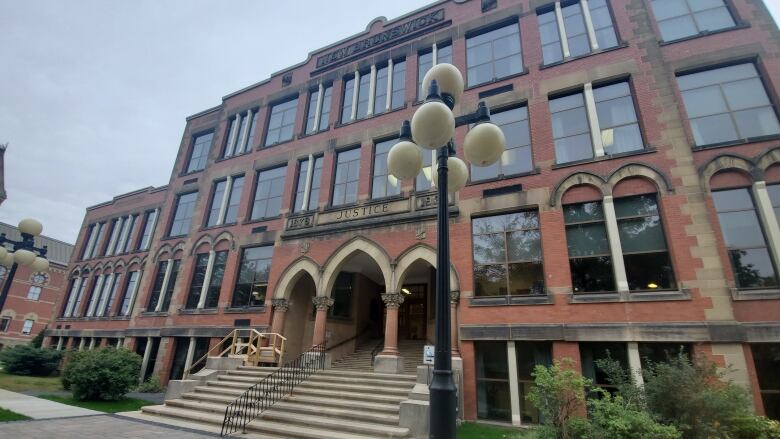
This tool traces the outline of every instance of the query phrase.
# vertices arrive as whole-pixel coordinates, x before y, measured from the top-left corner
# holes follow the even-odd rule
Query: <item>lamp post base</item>
[[[451,370],[434,370],[431,383],[429,388],[430,394],[430,406],[431,410],[430,429],[430,438],[441,439],[455,439],[456,435],[457,401],[457,391],[453,378],[453,374]]]

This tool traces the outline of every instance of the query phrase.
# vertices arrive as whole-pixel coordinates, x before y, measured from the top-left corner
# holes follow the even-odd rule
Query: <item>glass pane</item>
[[[771,135],[780,133],[780,127],[775,112],[772,107],[766,107],[755,109],[735,112],[734,115],[741,138],[748,138]]]
[[[509,175],[516,174],[533,170],[533,163],[530,145],[506,150],[502,155],[500,162],[503,175]]]
[[[626,255],[623,257],[630,290],[675,289],[676,285],[672,268],[668,252],[660,252],[658,253],[653,253]]]
[[[774,268],[768,252],[766,248],[760,248],[758,249],[734,250],[729,251],[732,262],[732,266],[734,270],[737,286],[743,288],[769,287],[778,285]]]
[[[546,14],[539,16],[540,23],[539,30],[540,34],[541,44],[544,45],[552,43],[556,43],[560,40],[559,35],[557,23],[555,19],[554,13],[551,12]],[[541,23],[542,17],[547,15],[551,16],[553,21],[549,21],[545,23]]]
[[[604,223],[589,223],[566,227],[566,233],[567,245],[569,257],[600,255],[610,254],[609,243]]]
[[[476,342],[477,357],[476,361],[477,371],[477,379],[492,379],[509,380],[507,360],[507,351],[505,342]]]
[[[723,0],[687,0],[689,6],[691,10],[695,12],[724,6]]]
[[[767,246],[755,211],[750,209],[749,211],[740,211],[719,213],[718,217],[727,247],[760,247]]]
[[[623,220],[618,221],[619,233],[621,246],[624,253],[659,250],[665,250],[666,246],[664,234],[659,216],[648,216],[642,218]]]
[[[593,152],[590,134],[588,133],[579,135],[555,140],[556,163],[563,163],[580,160],[589,159],[593,157]]]
[[[671,41],[694,35],[698,33],[695,23],[690,15],[685,15],[680,17],[658,22],[659,28],[664,41]]]
[[[516,261],[541,260],[540,234],[539,230],[527,230],[527,231],[507,233],[507,248],[509,261]]]
[[[552,124],[553,134],[556,139],[568,136],[589,132],[589,127],[586,112],[584,107],[580,107],[555,113],[552,116]]]
[[[742,80],[723,84],[723,93],[725,94],[729,107],[731,111],[771,105],[766,92],[760,79],[756,78]]]
[[[695,13],[694,18],[698,25],[700,31],[710,31],[722,29],[734,26],[734,22],[729,12],[726,7],[717,8]]]
[[[516,74],[522,72],[522,62],[518,56],[509,57],[497,60],[494,63],[494,78],[501,78]]]
[[[703,86],[756,77],[758,76],[755,66],[751,63],[742,64],[719,68],[680,76],[677,78],[681,90],[687,90],[693,88],[703,87]]]
[[[606,153],[610,155],[631,151],[643,149],[644,146],[638,124],[631,124],[611,129],[606,129],[601,132],[602,143]]]
[[[750,209],[754,208],[752,198],[748,189],[746,188],[739,188],[741,189],[736,189],[712,192],[711,195],[717,211],[721,212],[729,210]]]
[[[492,263],[504,263],[506,257],[504,247],[505,244],[503,232],[498,234],[480,235],[475,235],[473,238],[473,245],[474,261],[479,264]]]
[[[475,296],[486,296],[507,295],[507,271],[505,265],[475,265],[474,269],[475,291]]]
[[[728,110],[719,86],[715,85],[706,87],[689,90],[682,93],[683,98],[687,114],[691,118],[727,112]]]
[[[563,56],[561,46],[558,44],[551,44],[543,46],[543,59],[545,64],[551,64],[562,60]]]
[[[767,189],[769,196],[772,205],[776,207],[780,206],[780,184],[776,184],[772,185],[767,185]]]
[[[507,420],[511,419],[511,410],[507,361],[507,351],[505,342],[477,342],[476,347],[477,357],[476,361],[477,371],[477,399],[478,417],[484,419]]]
[[[596,38],[600,48],[604,49],[605,48],[615,47],[618,44],[617,37],[613,28],[611,26],[605,28],[596,30]],[[606,8],[604,11],[606,12]]]
[[[581,292],[615,291],[615,287],[613,270],[610,256],[606,256],[591,258],[578,258],[570,259],[570,266],[572,281],[572,285],[574,293]]]
[[[545,293],[544,288],[544,275],[541,262],[530,262],[526,263],[519,263],[509,264],[509,295],[524,295],[533,294],[540,295]]]
[[[590,202],[566,205],[563,207],[564,211],[564,218],[566,223],[596,220],[603,220],[603,210],[600,201],[593,201],[595,202]]]
[[[709,116],[697,119],[691,119],[690,121],[694,136],[695,141],[697,145],[705,145],[736,140],[739,138],[736,131],[734,124],[729,114],[720,114],[722,115]]]
[[[511,35],[495,40],[493,43],[493,57],[496,59],[502,58],[520,53],[521,48],[520,44],[520,40],[517,35]]]
[[[626,96],[599,102],[596,105],[598,120],[599,124],[602,129],[636,122],[636,116],[634,108],[634,104],[631,96]]]
[[[584,99],[582,93],[578,93],[570,95],[556,98],[550,100],[549,103],[551,113],[556,113],[565,110],[584,106]]]
[[[571,56],[574,57],[586,54],[590,52],[590,44],[588,38],[586,34],[583,34],[573,38],[568,38],[569,51]]]
[[[687,6],[685,1],[675,0],[653,0],[652,3],[653,11],[656,19],[660,21],[668,18],[675,17],[689,13]]]

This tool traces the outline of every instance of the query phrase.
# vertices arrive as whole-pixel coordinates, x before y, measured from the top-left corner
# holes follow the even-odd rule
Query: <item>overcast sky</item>
[[[363,30],[375,16],[394,18],[431,2],[424,0],[369,1],[363,0],[330,0],[326,3],[313,0],[261,1],[239,0],[126,0],[0,0],[0,143],[10,142],[5,158],[5,181],[8,198],[0,208],[0,220],[15,225],[22,217],[35,217],[43,222],[45,235],[74,243],[87,206],[110,200],[113,196],[145,187],[167,185],[185,124],[185,117],[219,104],[224,95],[269,77],[272,73],[304,60],[309,52]],[[776,18],[780,15],[780,0],[767,0]]]

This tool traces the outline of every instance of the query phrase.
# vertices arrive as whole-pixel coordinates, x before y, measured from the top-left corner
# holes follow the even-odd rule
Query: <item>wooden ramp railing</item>
[[[285,350],[286,338],[279,333],[263,333],[251,328],[237,328],[232,331],[200,358],[193,362],[189,369],[184,374],[185,379],[206,362],[209,357],[221,357],[244,358],[245,362],[255,366],[262,363],[267,364],[275,364],[278,368],[282,365]]]

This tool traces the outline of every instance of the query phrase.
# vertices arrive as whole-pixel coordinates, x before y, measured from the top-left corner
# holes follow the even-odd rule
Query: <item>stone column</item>
[[[189,339],[188,348],[186,356],[183,375],[182,374],[182,379],[187,379],[189,372],[190,368],[192,367],[192,363],[194,359],[194,352],[196,344],[196,337],[190,337]]]
[[[272,321],[271,332],[274,333],[282,334],[284,327],[286,313],[289,309],[289,301],[285,299],[272,299],[272,304],[274,312]]]
[[[63,344],[63,338],[61,335],[59,338],[58,336],[58,341],[56,346],[56,350],[62,350]]]
[[[640,356],[637,342],[628,342],[627,345],[628,356],[628,360],[630,371],[634,379],[635,383],[639,386],[643,386],[644,384],[642,373],[641,359]]]
[[[151,353],[151,349],[153,344],[153,340],[152,337],[147,337],[146,345],[144,349],[144,352],[139,377],[139,384],[144,382],[144,375],[147,368]]]
[[[212,274],[215,261],[216,253],[213,249],[210,249],[208,257],[206,271],[204,275],[204,281],[203,285],[201,289],[200,296],[198,302],[196,306],[197,309],[203,309],[205,305],[209,288],[211,281]]]
[[[460,291],[450,291],[451,327],[451,349],[452,357],[457,358],[461,357],[459,349],[457,310],[460,295]]]
[[[312,345],[314,346],[326,342],[326,323],[328,309],[334,304],[334,299],[324,296],[319,296],[312,298],[312,300],[316,309],[316,313],[313,338]]]
[[[616,214],[612,195],[603,196],[603,209],[612,259],[613,272],[614,272],[616,287],[619,292],[624,292],[629,291],[629,289],[625,267],[617,222]]]
[[[95,337],[91,337],[88,349],[91,350],[95,348]]]
[[[521,425],[521,404],[519,395],[518,378],[518,367],[516,353],[515,341],[507,341],[507,360],[509,380],[511,415],[511,419],[512,425],[519,426]]]
[[[80,351],[83,350],[86,343],[86,338],[84,337],[83,336],[80,340],[78,347],[79,352]]]
[[[590,128],[593,151],[595,157],[600,157],[605,155],[605,152],[601,135],[600,125],[598,120],[597,109],[592,89],[592,83],[589,82],[584,85],[584,99],[587,112],[587,116]]]
[[[399,356],[398,343],[398,322],[400,305],[404,302],[404,295],[397,293],[389,293],[380,295],[385,304],[387,312],[386,315],[386,321],[384,347],[380,355],[395,356]]]

